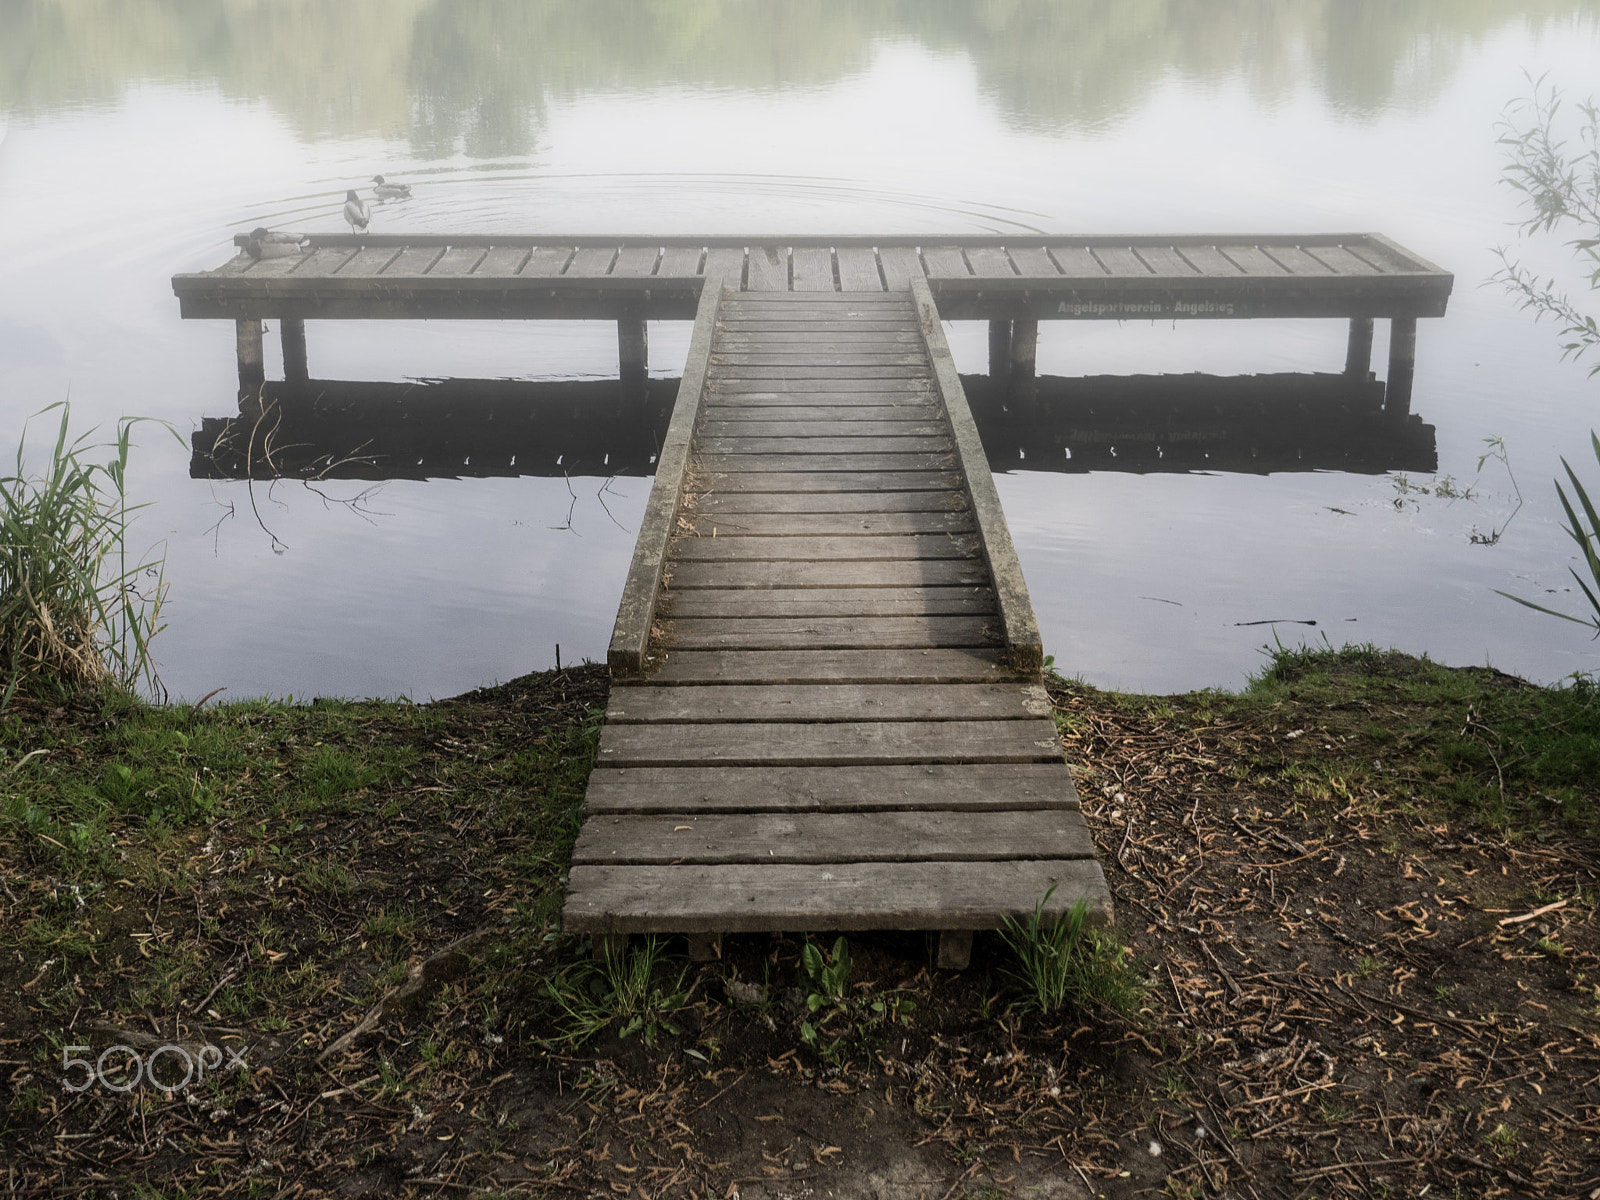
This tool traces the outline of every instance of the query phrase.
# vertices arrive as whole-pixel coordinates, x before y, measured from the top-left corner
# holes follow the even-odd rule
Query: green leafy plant
[[[999,934],[1016,959],[1017,966],[1008,972],[1024,990],[1024,1006],[1049,1015],[1068,1005],[1079,1008],[1102,1007],[1125,1017],[1134,1014],[1145,991],[1128,966],[1125,947],[1104,931],[1088,926],[1089,907],[1085,901],[1075,902],[1059,920],[1044,917],[1044,910],[1056,889],[1053,885],[1026,919],[1005,918]]]
[[[59,430],[43,471],[29,475],[25,460],[25,437],[18,442],[15,474],[0,477],[0,668],[6,673],[0,707],[23,685],[80,689],[112,684],[131,689],[141,681],[160,688],[149,650],[150,641],[160,630],[159,615],[164,588],[160,558],[131,562],[126,547],[129,518],[140,507],[126,504],[126,473],[134,418],[119,421],[114,442],[93,443],[93,431],[71,439],[69,406],[63,401],[42,411],[61,410]],[[112,451],[108,461],[91,461],[92,454]]]
[[[914,1002],[896,992],[855,996],[850,995],[849,979],[854,967],[846,938],[839,936],[829,953],[809,940],[802,949],[801,966],[811,989],[805,1000],[807,1017],[801,1020],[800,1033],[802,1041],[828,1060],[836,1059],[853,1038],[884,1023],[902,1019],[915,1010]]]
[[[647,937],[637,946],[610,952],[598,952],[595,957],[575,964],[545,985],[546,993],[555,1004],[563,1036],[575,1044],[584,1043],[618,1021],[620,1038],[637,1034],[649,1046],[663,1033],[677,1035],[681,1030],[668,1017],[687,1002],[686,970],[680,970],[674,980],[665,986],[657,981],[658,968],[664,957],[663,945],[654,937]]]

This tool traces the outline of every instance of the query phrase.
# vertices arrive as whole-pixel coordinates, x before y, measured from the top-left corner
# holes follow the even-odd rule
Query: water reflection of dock
[[[645,476],[652,475],[680,380],[652,378],[641,389],[611,380],[538,382],[453,379],[409,382],[311,381],[303,385],[265,384],[261,411],[227,418],[206,417],[192,438],[191,476],[212,479],[338,478],[367,480],[508,476]],[[1025,388],[977,375],[962,377],[990,467],[996,471],[1234,472],[1255,474],[1319,470],[1432,472],[1438,463],[1433,427],[1415,416],[1397,424],[1382,413],[1382,384],[1331,373],[1234,377],[1194,375],[1073,378],[1041,377]]]

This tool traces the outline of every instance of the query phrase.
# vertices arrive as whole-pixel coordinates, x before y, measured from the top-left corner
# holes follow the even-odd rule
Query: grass
[[[128,519],[140,507],[127,504],[126,477],[134,418],[120,421],[112,443],[94,443],[92,431],[72,439],[69,431],[70,409],[64,401],[42,411],[60,410],[59,428],[47,461],[39,473],[27,472],[25,437],[18,442],[14,474],[0,478],[0,670],[5,671],[0,707],[20,688],[72,691],[111,685],[130,689],[142,683],[159,690],[149,643],[160,630],[159,615],[164,589],[160,558],[133,561],[127,552]],[[94,456],[107,452],[111,457],[101,462]]]
[[[1059,921],[1046,918],[1043,911],[1056,889],[1051,887],[1025,921],[1007,917],[999,933],[1016,962],[1008,971],[1023,991],[1023,1008],[1049,1015],[1068,1007],[1080,1010],[1101,1009],[1125,1018],[1136,1014],[1144,989],[1130,968],[1122,945],[1106,931],[1088,926],[1089,910],[1086,901],[1077,901]]]
[[[637,1033],[646,1045],[652,1045],[662,1033],[675,1034],[681,1032],[669,1016],[684,1005],[686,969],[680,967],[675,978],[664,963],[664,943],[652,936],[613,952],[600,951],[592,958],[575,963],[546,983],[546,994],[558,1012],[557,1021],[567,1039],[578,1046],[592,1039],[615,1024],[622,1039]]]

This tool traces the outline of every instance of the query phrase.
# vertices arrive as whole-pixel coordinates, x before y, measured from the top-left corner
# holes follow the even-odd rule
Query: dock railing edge
[[[706,385],[716,321],[724,286],[721,276],[709,279],[701,292],[688,353],[668,429],[658,456],[654,479],[641,524],[608,651],[608,665],[614,674],[633,675],[642,673],[654,618],[656,598],[688,463],[691,440]]]
[[[922,336],[926,345],[951,426],[962,474],[968,488],[991,575],[1008,656],[1014,668],[1024,672],[1040,672],[1043,664],[1042,639],[1020,565],[980,437],[957,372],[927,279],[914,276],[909,282]]]

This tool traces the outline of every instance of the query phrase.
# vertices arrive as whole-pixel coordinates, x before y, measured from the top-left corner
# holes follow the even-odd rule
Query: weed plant
[[[1089,907],[1085,901],[1077,901],[1060,920],[1047,919],[1043,912],[1056,888],[1052,886],[1025,921],[1006,917],[999,934],[1016,959],[1016,966],[1008,971],[1024,991],[1022,1007],[1049,1015],[1069,1006],[1075,1009],[1104,1009],[1126,1018],[1137,1012],[1144,990],[1127,963],[1125,948],[1105,932],[1088,926]]]
[[[665,954],[661,942],[653,936],[645,938],[639,945],[614,952],[598,952],[594,958],[580,961],[546,984],[546,993],[558,1012],[557,1021],[565,1038],[578,1046],[601,1033],[615,1022],[620,1022],[619,1037],[626,1038],[638,1032],[645,1045],[652,1045],[662,1033],[675,1035],[681,1032],[668,1016],[683,1006],[687,998],[686,969],[681,969],[674,980],[665,986],[656,979]]]
[[[140,506],[127,505],[125,483],[133,419],[120,420],[113,443],[92,442],[93,432],[70,438],[68,405],[63,401],[44,410],[60,409],[60,423],[52,451],[41,473],[30,476],[25,467],[25,437],[18,443],[15,474],[0,478],[0,669],[5,672],[0,708],[22,687],[73,691],[111,684],[132,690],[141,680],[159,690],[148,644],[160,629],[159,614],[164,588],[160,559],[130,562],[126,546],[129,518]],[[113,455],[104,463],[91,457],[108,449]]]

